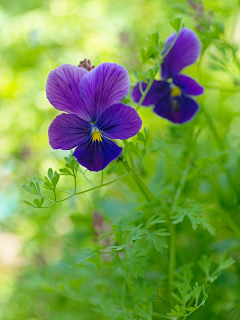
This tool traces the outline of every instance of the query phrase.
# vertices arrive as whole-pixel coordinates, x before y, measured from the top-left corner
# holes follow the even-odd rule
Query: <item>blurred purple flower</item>
[[[103,63],[89,72],[83,68],[65,64],[50,72],[47,81],[46,87],[47,97],[51,104],[58,110],[67,112],[68,114],[63,113],[54,119],[49,128],[49,141],[52,148],[67,150],[77,147],[74,152],[73,155],[81,165],[92,171],[99,171],[103,169],[121,154],[122,150],[117,144],[109,139],[127,139],[133,136],[140,130],[142,122],[135,109],[134,109],[119,102],[127,95],[130,85],[129,76],[127,71],[124,67],[114,63]]]
[[[160,116],[169,120],[175,123],[184,123],[192,119],[199,108],[199,104],[189,96],[196,96],[202,94],[204,90],[194,79],[179,73],[182,69],[194,63],[200,54],[201,50],[201,44],[196,34],[188,28],[183,28],[171,50],[166,56],[163,61],[161,75],[163,80],[159,81],[155,80],[142,103],[143,106],[155,105],[153,111]],[[146,89],[147,85],[146,83],[137,84],[132,91],[132,95],[135,102],[139,102],[142,95],[139,86],[142,85],[143,92]],[[175,40],[176,32],[167,39],[165,46],[165,53],[169,45]]]

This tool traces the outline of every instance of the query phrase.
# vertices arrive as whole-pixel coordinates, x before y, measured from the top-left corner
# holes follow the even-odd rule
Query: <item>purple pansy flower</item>
[[[188,28],[183,28],[171,50],[166,56],[162,65],[162,70],[161,75],[163,80],[159,81],[155,80],[142,103],[143,106],[155,105],[153,111],[160,116],[169,120],[175,123],[183,123],[191,120],[199,108],[199,106],[196,101],[190,97],[202,94],[204,90],[194,79],[179,73],[182,69],[194,63],[197,59],[201,51],[201,44],[196,34]],[[138,84],[132,89],[132,95],[135,102],[139,102],[142,95],[138,85],[142,85],[143,92],[146,89],[147,85],[146,83]],[[168,39],[165,46],[165,52],[174,39],[177,33],[173,33]]]
[[[99,171],[105,168],[111,161],[115,159],[121,154],[122,150],[115,142],[109,139],[126,139],[135,135],[141,128],[142,122],[135,109],[134,109],[119,102],[127,95],[130,85],[129,76],[127,71],[124,67],[114,63],[103,63],[89,72],[83,68],[65,64],[50,72],[47,81],[46,87],[47,97],[51,104],[58,110],[68,112],[59,115],[54,119],[49,128],[49,139],[51,147],[55,149],[59,149],[68,150],[76,147],[73,155],[81,165],[92,171]]]

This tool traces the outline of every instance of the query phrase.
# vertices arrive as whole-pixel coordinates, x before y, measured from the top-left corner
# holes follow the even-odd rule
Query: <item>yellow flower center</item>
[[[173,86],[175,87],[172,87],[171,91],[171,95],[172,97],[181,96],[181,89],[177,86]]]
[[[100,131],[96,128],[94,128],[92,132],[92,141],[102,141],[102,136]]]

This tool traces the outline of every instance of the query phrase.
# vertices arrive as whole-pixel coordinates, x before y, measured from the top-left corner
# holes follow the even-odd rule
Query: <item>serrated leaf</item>
[[[171,313],[167,313],[167,315],[172,316],[185,316],[185,309],[182,305],[181,307],[178,305],[176,305],[175,308],[175,310],[171,309]]]
[[[159,252],[163,252],[163,248],[168,248],[168,245],[162,240],[157,236],[152,233],[149,233],[148,235],[151,242],[154,246],[157,251]]]
[[[160,223],[163,223],[167,221],[160,218],[158,214],[153,215],[147,222],[146,225],[147,227],[150,226]]]
[[[141,225],[135,226],[131,228],[130,232],[129,237],[126,243],[127,243],[131,241],[135,241],[141,239],[142,239],[142,235],[148,233],[148,230],[145,230],[141,229],[142,223]]]

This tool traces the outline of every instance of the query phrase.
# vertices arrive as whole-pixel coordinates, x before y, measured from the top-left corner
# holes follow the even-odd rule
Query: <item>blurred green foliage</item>
[[[185,310],[191,319],[236,320],[240,319],[239,238],[239,186],[240,114],[239,91],[240,82],[239,41],[240,5],[238,0],[223,1],[147,0],[122,1],[118,0],[2,0],[0,6],[0,38],[1,42],[0,71],[0,173],[1,177],[0,194],[1,241],[0,256],[0,319],[7,320],[130,319],[184,319]],[[124,144],[124,156],[140,167],[139,175],[147,183],[159,203],[147,203],[132,180],[128,177],[111,185],[72,198],[46,209],[35,209],[25,204],[21,199],[32,202],[31,194],[20,188],[21,183],[28,184],[28,179],[34,176],[42,178],[48,173],[48,180],[58,179],[54,171],[65,166],[64,157],[69,156],[68,152],[52,150],[49,145],[47,133],[50,123],[58,113],[48,102],[45,95],[46,78],[51,70],[64,63],[76,64],[86,56],[95,65],[109,60],[123,65],[129,70],[132,86],[137,82],[136,74],[144,75],[153,65],[149,53],[159,39],[163,42],[177,23],[168,23],[180,17],[186,26],[196,31],[203,45],[203,54],[197,64],[187,68],[188,72],[205,87],[205,94],[198,99],[201,108],[194,120],[182,126],[176,126],[154,115],[150,108],[140,108],[139,112],[149,133],[146,152],[141,134]],[[174,307],[167,296],[167,285],[171,224],[176,228],[176,265],[172,296]],[[78,183],[82,191],[101,183],[101,173],[79,172]],[[113,162],[104,172],[106,182],[126,173],[122,163]],[[61,176],[59,188],[73,189],[73,176]],[[178,204],[172,206],[179,190]],[[139,154],[146,157],[139,163]],[[98,231],[96,217],[100,217]]]

